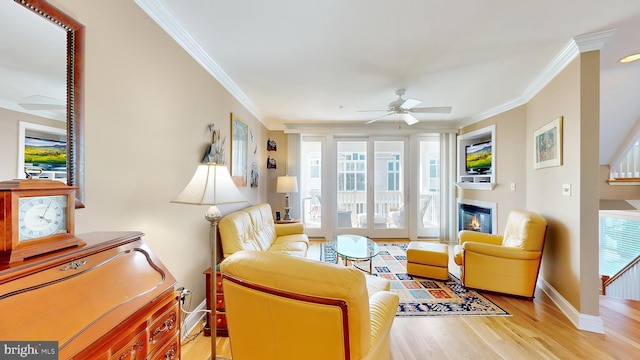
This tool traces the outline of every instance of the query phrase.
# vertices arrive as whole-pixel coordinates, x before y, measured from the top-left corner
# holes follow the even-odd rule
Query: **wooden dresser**
[[[180,318],[179,295],[174,289],[176,280],[142,240],[143,234],[138,232],[97,232],[77,236],[87,244],[32,258],[16,264],[0,264],[0,339],[4,341],[58,341],[60,359],[180,359]]]

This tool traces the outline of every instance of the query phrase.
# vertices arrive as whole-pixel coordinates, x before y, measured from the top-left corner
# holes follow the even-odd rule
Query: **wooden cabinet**
[[[228,332],[225,309],[224,295],[222,285],[222,278],[219,269],[216,269],[216,299],[215,314],[216,332],[217,336],[228,336]],[[208,310],[211,310],[211,295],[212,293],[210,284],[211,268],[209,268],[203,272],[206,276],[206,305]],[[209,316],[207,316],[204,331],[204,336],[211,336],[211,326],[209,320]]]
[[[35,257],[19,263],[0,265],[0,339],[20,341],[58,341],[59,359],[180,359],[180,318],[179,295],[174,289],[175,279],[142,240],[142,234],[137,232],[102,232],[79,235],[86,245]]]

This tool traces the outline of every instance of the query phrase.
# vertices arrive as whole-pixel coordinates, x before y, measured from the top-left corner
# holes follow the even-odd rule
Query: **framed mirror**
[[[83,91],[84,73],[84,26],[45,0],[0,0],[0,27],[3,33],[12,35],[0,38],[0,44],[5,49],[0,56],[0,111],[0,127],[4,134],[0,134],[4,143],[5,148],[0,147],[4,156],[0,169],[3,178],[15,178],[15,169],[24,166],[18,163],[18,153],[25,149],[18,149],[18,124],[26,118],[30,123],[34,118],[38,123],[55,126],[66,132],[66,178],[67,185],[79,187],[76,191],[76,208],[84,207],[85,190],[84,185],[84,95]],[[25,178],[24,174],[17,173],[17,177]],[[32,88],[23,91],[23,86]],[[5,165],[12,169],[4,169]]]
[[[235,114],[231,113],[231,175],[234,182],[237,187],[247,187],[247,166],[248,144],[248,125]]]

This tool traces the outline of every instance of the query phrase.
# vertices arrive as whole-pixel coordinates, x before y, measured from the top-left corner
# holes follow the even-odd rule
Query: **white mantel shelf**
[[[462,189],[486,190],[492,190],[496,187],[496,183],[490,182],[456,182],[455,185]]]

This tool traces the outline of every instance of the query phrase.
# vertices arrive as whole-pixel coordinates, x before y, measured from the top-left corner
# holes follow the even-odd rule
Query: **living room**
[[[144,240],[176,279],[177,285],[191,290],[193,302],[199,304],[205,300],[204,270],[209,266],[209,225],[203,218],[204,208],[169,203],[188,182],[210,141],[208,125],[213,123],[227,139],[226,148],[228,155],[231,134],[230,113],[236,114],[246,122],[258,147],[256,161],[260,174],[258,186],[239,189],[248,202],[221,206],[223,213],[227,214],[253,204],[268,202],[276,209],[283,208],[284,196],[276,193],[276,177],[286,173],[288,146],[287,135],[281,130],[271,130],[191,56],[133,1],[88,2],[79,0],[50,1],[86,27],[85,52],[84,105],[85,207],[76,211],[75,227],[78,234],[100,231],[135,230],[145,232]],[[599,188],[606,185],[598,159],[599,130],[598,88],[600,60],[597,52],[581,52],[576,44],[576,55],[543,87],[518,106],[457,129],[461,135],[491,126],[496,126],[496,187],[491,191],[460,189],[457,197],[498,203],[497,229],[503,229],[509,210],[525,208],[542,214],[550,222],[541,275],[545,290],[577,328],[598,332],[602,329],[599,305],[597,263]],[[533,169],[533,133],[559,116],[563,117],[563,165],[539,170]],[[278,169],[267,171],[267,139],[277,140],[279,150],[275,153]],[[15,178],[15,166],[0,173],[2,180]],[[572,184],[571,197],[562,196],[562,184]],[[512,191],[509,183],[517,184]]]

